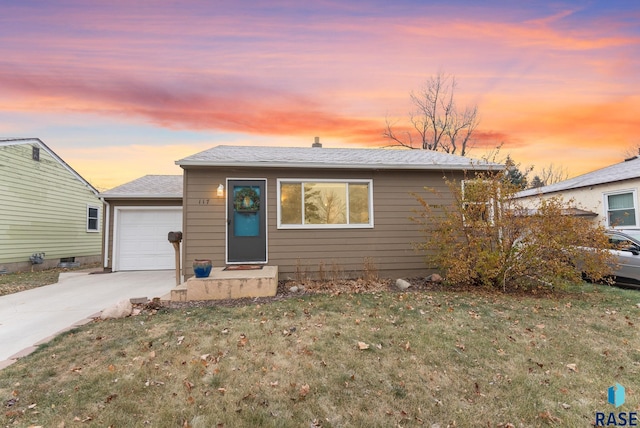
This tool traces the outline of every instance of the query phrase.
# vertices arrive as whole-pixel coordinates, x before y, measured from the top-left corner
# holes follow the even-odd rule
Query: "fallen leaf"
[[[553,423],[557,423],[561,422],[561,419],[552,415],[550,412],[551,411],[540,412],[539,417],[543,420],[548,421]]]
[[[178,346],[179,345],[181,345],[185,338],[185,336],[179,336],[177,339]]]
[[[275,382],[270,382],[270,386],[273,387],[277,387],[279,383],[278,381],[273,381]]]
[[[302,397],[306,397],[310,390],[310,386],[307,384],[303,384],[305,385],[302,385],[299,391],[299,395]]]
[[[226,388],[221,387],[217,389],[217,391],[224,395],[226,392],[227,391]]]
[[[240,347],[244,347],[248,342],[248,340],[246,336],[247,335],[241,334],[237,346]]]
[[[364,350],[369,349],[369,345],[363,342],[358,341],[358,347],[360,350]]]
[[[567,364],[566,366],[570,371],[577,372],[578,370],[576,364]]]
[[[195,385],[189,381],[185,379],[183,383],[188,392],[192,390],[192,389]]]

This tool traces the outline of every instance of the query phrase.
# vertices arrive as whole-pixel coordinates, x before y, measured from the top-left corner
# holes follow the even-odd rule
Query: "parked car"
[[[616,230],[611,230],[607,232],[611,246],[610,251],[616,256],[618,267],[615,272],[615,280],[616,284],[640,288],[640,230],[626,230],[622,231]]]

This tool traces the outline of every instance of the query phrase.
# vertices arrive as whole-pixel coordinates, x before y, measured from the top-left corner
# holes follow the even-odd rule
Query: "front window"
[[[94,206],[87,206],[87,232],[97,232],[99,225],[99,208]]]
[[[279,201],[278,212],[278,227],[285,228],[366,227],[373,227],[372,204],[372,180],[278,180],[278,197]]]
[[[605,195],[606,208],[607,212],[607,219],[609,227],[633,227],[638,225],[637,218],[637,210],[636,203],[637,199],[635,191],[628,191],[628,192],[609,194]]]

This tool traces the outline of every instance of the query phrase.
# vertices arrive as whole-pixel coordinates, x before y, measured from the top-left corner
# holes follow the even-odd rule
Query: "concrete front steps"
[[[260,269],[254,269],[224,270],[224,268],[213,268],[208,278],[199,278],[191,277],[184,283],[171,290],[168,301],[179,302],[206,300],[237,299],[251,297],[267,297],[276,295],[278,284],[278,266],[264,266]]]

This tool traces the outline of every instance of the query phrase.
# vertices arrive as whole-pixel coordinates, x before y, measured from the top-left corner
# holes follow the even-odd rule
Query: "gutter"
[[[330,164],[307,162],[296,163],[290,162],[244,162],[240,163],[191,160],[192,161],[176,161],[176,165],[182,166],[233,167],[277,168],[284,168],[288,169],[295,168],[343,169],[378,170],[434,170],[438,171],[445,170],[503,170],[505,166],[496,164],[490,165],[471,164],[463,165],[458,164],[454,165],[440,164],[435,163],[432,165],[418,165],[414,166],[405,164]]]
[[[103,197],[99,197],[105,207],[105,219],[103,229],[104,248],[103,249],[104,253],[103,264],[103,270],[108,269],[108,261],[109,239],[110,217],[110,205]]]
[[[182,199],[182,194],[150,194],[146,193],[144,194],[129,194],[103,193],[101,198],[118,199]]]

